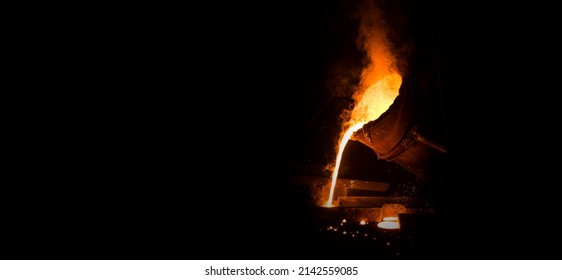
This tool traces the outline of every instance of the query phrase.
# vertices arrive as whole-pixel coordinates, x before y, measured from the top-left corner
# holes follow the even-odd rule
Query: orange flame
[[[375,120],[391,106],[398,94],[402,82],[402,78],[397,72],[392,72],[376,82],[368,88],[366,90],[354,107],[349,122],[352,126],[359,123],[363,124]]]

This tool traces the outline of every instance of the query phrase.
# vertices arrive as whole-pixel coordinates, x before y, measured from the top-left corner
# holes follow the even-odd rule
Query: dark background
[[[339,128],[336,114],[343,98],[337,95],[352,86],[353,80],[338,84],[338,78],[354,76],[360,68],[354,30],[347,13],[356,7],[357,1],[269,1],[265,3],[217,3],[179,6],[151,5],[76,7],[75,12],[27,26],[32,42],[25,44],[31,78],[23,81],[25,96],[22,107],[13,118],[17,121],[14,146],[7,147],[16,154],[7,172],[12,178],[5,183],[2,207],[3,259],[300,259],[306,252],[310,237],[300,233],[299,211],[287,213],[282,206],[292,163],[310,160],[319,164],[329,162]],[[404,9],[419,17],[421,24],[408,32],[436,36],[425,42],[422,35],[413,38],[435,46],[441,78],[449,141],[449,163],[444,186],[438,193],[442,226],[438,259],[558,259],[559,245],[556,225],[556,186],[557,160],[555,91],[550,88],[557,65],[549,32],[551,16],[546,7],[509,5],[496,7],[476,2],[451,4],[431,1],[403,1]],[[362,159],[377,164],[370,155]]]

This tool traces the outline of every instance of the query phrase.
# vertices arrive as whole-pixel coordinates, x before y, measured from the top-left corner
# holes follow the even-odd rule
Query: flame
[[[381,79],[368,88],[366,90],[354,107],[349,123],[353,126],[357,124],[361,124],[361,128],[367,122],[375,120],[391,106],[398,94],[402,82],[402,78],[397,72],[392,72]]]

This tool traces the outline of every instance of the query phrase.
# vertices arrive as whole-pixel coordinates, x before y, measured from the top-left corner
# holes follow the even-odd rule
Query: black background
[[[216,3],[173,6],[146,4],[76,8],[73,12],[26,27],[33,36],[25,51],[34,66],[26,68],[32,78],[22,80],[25,94],[22,107],[12,119],[17,120],[14,146],[7,147],[16,154],[6,173],[14,177],[5,182],[2,208],[4,241],[1,255],[3,259],[299,259],[309,240],[292,228],[278,229],[297,218],[279,209],[284,197],[279,195],[290,174],[290,162],[299,156],[296,135],[302,135],[305,123],[326,97],[323,93],[332,66],[342,62],[355,67],[353,34],[342,13],[357,3],[333,1],[270,1],[262,3]],[[432,41],[439,45],[449,140],[448,187],[439,191],[443,226],[441,259],[548,259],[559,252],[555,213],[557,160],[555,91],[551,87],[557,69],[549,30],[551,17],[546,7],[509,5],[496,7],[477,2],[449,4],[425,0],[431,6],[439,37]]]

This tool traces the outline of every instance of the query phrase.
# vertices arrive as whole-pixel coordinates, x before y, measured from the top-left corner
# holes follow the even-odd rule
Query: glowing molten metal
[[[377,81],[362,94],[351,112],[351,117],[347,125],[347,129],[341,139],[339,144],[335,167],[333,171],[329,198],[323,207],[333,207],[333,197],[339,169],[343,152],[347,143],[351,137],[353,133],[360,129],[365,124],[376,119],[388,109],[398,95],[402,81],[402,77],[398,74],[393,72]]]
[[[385,217],[383,220],[376,225],[380,228],[387,229],[398,229],[399,227],[398,218],[396,217]]]

